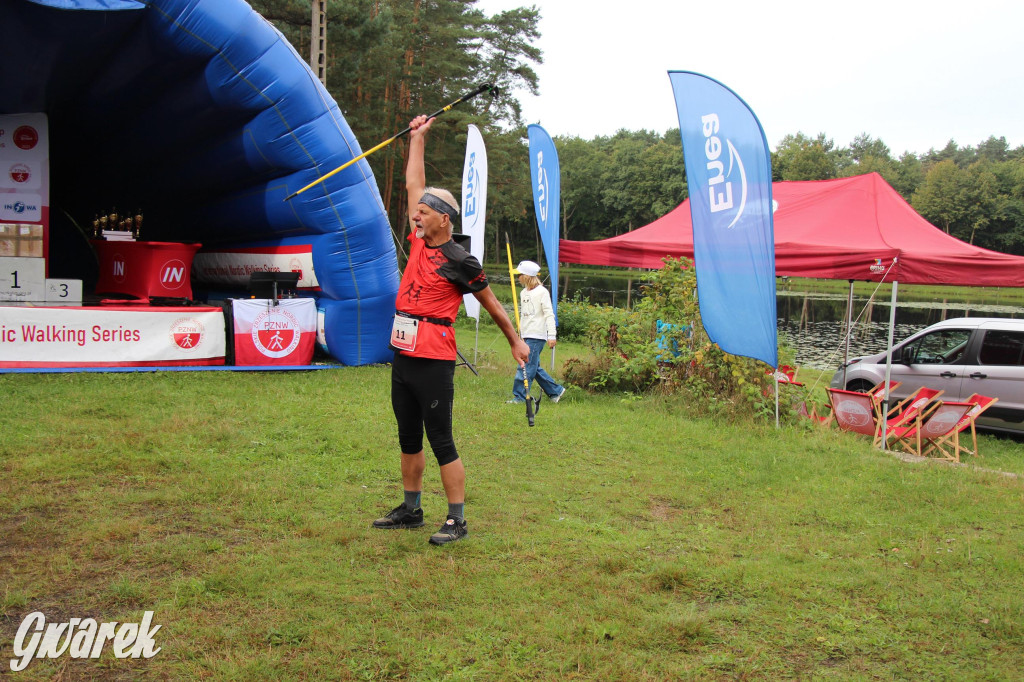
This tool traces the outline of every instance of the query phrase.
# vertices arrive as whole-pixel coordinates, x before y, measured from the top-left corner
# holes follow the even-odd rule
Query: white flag
[[[485,146],[480,132],[475,125],[469,125],[462,188],[462,233],[471,236],[470,253],[482,263],[484,255],[484,242],[486,197],[487,191],[487,160]],[[467,315],[479,321],[480,302],[471,294],[465,294],[464,299]]]

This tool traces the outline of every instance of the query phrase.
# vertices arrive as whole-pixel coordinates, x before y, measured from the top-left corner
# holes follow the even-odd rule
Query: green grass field
[[[426,544],[447,510],[435,464],[429,454],[423,505],[429,525],[414,531],[375,531],[369,523],[400,501],[397,440],[389,402],[389,367],[363,367],[295,373],[175,372],[127,374],[0,375],[6,409],[0,419],[0,668],[14,679],[419,680],[933,679],[1024,680],[1024,515],[1024,482],[1014,474],[1024,474],[1024,443],[982,435],[981,457],[958,467],[932,462],[907,463],[852,435],[795,424],[729,423],[694,417],[679,399],[589,394],[575,387],[557,406],[544,401],[535,428],[528,428],[521,407],[503,404],[511,389],[511,363],[503,340],[481,333],[480,376],[457,370],[456,439],[467,467],[469,538],[446,548]],[[108,647],[98,660],[34,660],[24,672],[10,673],[13,639],[23,618],[37,609],[56,622],[77,618],[136,622],[153,610],[160,652],[152,659],[115,659]],[[461,347],[472,358],[473,332],[460,328]],[[558,362],[583,350],[561,343]]]

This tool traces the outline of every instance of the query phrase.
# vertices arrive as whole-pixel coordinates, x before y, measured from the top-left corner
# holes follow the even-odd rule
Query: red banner
[[[317,308],[314,300],[310,298],[277,300],[277,306],[269,299],[241,299],[232,301],[235,365],[306,365],[312,361],[317,327]]]

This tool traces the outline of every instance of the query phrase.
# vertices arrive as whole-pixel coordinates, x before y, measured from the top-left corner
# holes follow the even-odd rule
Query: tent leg
[[[881,450],[886,450],[887,440],[887,417],[889,405],[889,385],[891,374],[891,362],[897,299],[898,281],[894,281],[892,287],[890,321],[889,325],[886,358],[885,382],[882,405],[881,441],[880,446]]]
[[[853,302],[854,280],[850,279],[849,284],[848,301],[846,323],[845,348],[843,366],[843,384],[842,388],[846,389],[847,382],[846,379],[847,365],[849,361],[850,340],[852,335],[852,310]]]

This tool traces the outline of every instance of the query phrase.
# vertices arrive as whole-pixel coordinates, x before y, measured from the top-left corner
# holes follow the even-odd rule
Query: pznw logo
[[[466,176],[464,200],[464,220],[475,216],[477,212],[477,195],[476,190],[480,185],[480,180],[479,173],[475,165],[476,157],[476,152],[471,152],[469,158]]]
[[[179,318],[172,323],[169,330],[170,339],[175,346],[184,351],[193,351],[200,347],[203,341],[205,329],[203,324],[194,318]]]
[[[261,354],[271,358],[280,358],[291,354],[299,344],[301,336],[301,329],[297,319],[291,312],[278,308],[271,308],[259,314],[252,323],[251,337],[254,345]]]
[[[747,197],[747,180],[742,158],[732,142],[727,137],[723,143],[719,136],[720,122],[717,114],[712,113],[701,117],[703,134],[705,139],[704,151],[706,159],[709,205],[710,213],[716,213],[735,209],[735,215],[726,229],[730,229],[737,223],[744,213]],[[725,150],[728,154],[728,168],[721,158]],[[734,182],[739,184],[739,190],[734,192]]]
[[[32,170],[28,165],[21,163],[14,163],[9,170],[9,176],[14,183],[26,183],[32,178]]]

